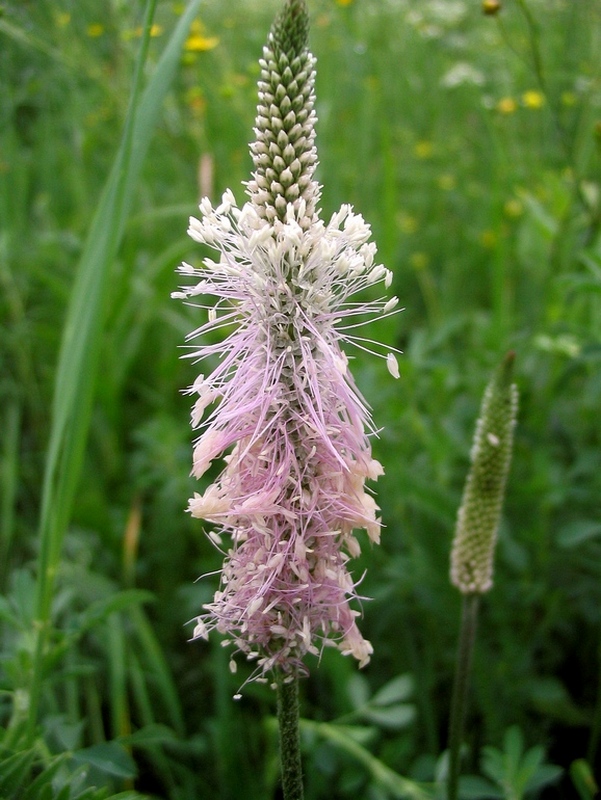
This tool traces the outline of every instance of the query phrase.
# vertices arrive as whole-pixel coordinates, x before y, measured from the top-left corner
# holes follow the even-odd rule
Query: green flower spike
[[[485,391],[477,424],[471,456],[472,463],[468,475],[458,516],[451,556],[451,581],[462,593],[462,611],[456,670],[451,703],[449,733],[449,769],[447,783],[447,800],[458,800],[461,750],[466,713],[471,662],[475,639],[480,595],[493,587],[493,558],[506,482],[510,464],[517,411],[517,388],[512,382],[512,373],[515,354],[510,352],[496,371]]]
[[[471,454],[472,464],[468,475],[458,516],[451,556],[451,581],[463,594],[484,593],[491,589],[493,582],[493,559],[506,482],[511,459],[514,429],[516,421],[518,398],[517,388],[512,382],[512,372],[515,355],[512,350],[505,358],[485,390]]]
[[[248,190],[251,200],[268,221],[286,220],[289,204],[293,204],[296,220],[306,231],[316,220],[316,206],[319,196],[319,187],[313,177],[317,164],[317,151],[314,143],[316,116],[314,109],[315,59],[308,49],[308,14],[305,0],[289,0],[273,24],[260,62],[259,99],[255,126],[256,141],[250,145],[255,168]]]

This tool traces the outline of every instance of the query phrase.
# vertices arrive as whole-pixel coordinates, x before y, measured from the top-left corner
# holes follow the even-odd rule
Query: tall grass
[[[480,397],[493,365],[514,348],[522,404],[496,567],[495,590],[482,603],[467,740],[474,797],[504,796],[495,781],[495,765],[540,745],[564,775],[541,790],[545,797],[586,797],[587,765],[600,759],[601,455],[598,414],[601,385],[600,16],[598,4],[507,0],[497,16],[484,16],[479,3],[396,0],[311,0],[311,48],[318,58],[318,143],[324,216],[349,201],[372,223],[381,258],[395,273],[395,289],[407,311],[378,324],[372,335],[402,348],[401,381],[393,385],[380,365],[355,352],[354,372],[383,430],[373,446],[387,473],[377,493],[386,525],[382,547],[361,557],[354,574],[366,568],[363,629],[376,648],[373,661],[364,673],[330,652],[301,687],[307,798],[421,796],[442,772],[459,602],[447,580],[449,547]],[[246,149],[253,129],[257,60],[278,1],[178,4],[157,0],[152,27],[140,4],[54,3],[6,3],[0,22],[0,307],[2,312],[0,400],[2,633],[0,782],[9,760],[33,778],[51,770],[77,794],[94,786],[167,798],[278,796],[273,692],[251,684],[240,703],[230,700],[245,676],[230,676],[222,648],[188,643],[185,624],[211,596],[215,583],[195,578],[219,567],[201,529],[183,514],[191,486],[187,400],[178,394],[194,377],[177,352],[198,317],[170,300],[176,264],[204,257],[185,237],[187,218],[202,191],[217,197],[229,185],[240,198],[252,165]]]

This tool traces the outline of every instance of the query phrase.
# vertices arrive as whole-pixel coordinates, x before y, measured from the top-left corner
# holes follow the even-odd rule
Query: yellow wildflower
[[[100,37],[104,32],[104,26],[99,23],[93,23],[88,26],[86,32],[89,37],[94,38]]]
[[[516,218],[520,216],[523,212],[523,204],[519,199],[515,198],[511,198],[505,202],[503,209],[506,216],[512,218]]]
[[[544,105],[545,101],[545,97],[541,92],[534,90],[528,90],[522,94],[522,101],[523,105],[527,108],[534,109],[540,109]]]
[[[509,97],[505,97],[498,101],[496,106],[497,110],[502,114],[508,115],[516,111],[517,107],[517,103],[513,98]]]
[[[336,0],[336,3],[341,6],[346,6],[350,5],[353,1],[354,0]]]
[[[446,173],[439,176],[437,182],[439,188],[443,191],[449,191],[455,188],[456,182],[455,177],[451,174]]]
[[[430,261],[429,257],[426,253],[422,252],[415,252],[411,254],[409,261],[411,266],[417,271],[425,269],[428,266]]]
[[[219,43],[219,37],[206,37],[198,35],[190,35],[187,40],[184,47],[186,51],[193,52],[209,51],[215,48]]]
[[[397,218],[397,223],[400,229],[403,233],[410,234],[415,233],[419,226],[417,219],[413,216],[409,214],[401,212]]]
[[[199,20],[194,20],[191,26],[191,31],[189,36],[184,45],[184,49],[189,52],[200,52],[212,50],[218,45],[220,41],[218,37],[206,35],[206,31],[203,23]]]
[[[431,157],[433,153],[433,146],[432,142],[425,140],[421,140],[416,143],[414,149],[414,153],[417,158],[422,159],[427,159]]]
[[[124,41],[128,41],[132,39],[141,37],[144,29],[140,26],[135,29],[123,31],[121,37]],[[150,37],[158,37],[163,33],[163,29],[161,25],[157,24],[153,24],[150,29]]]
[[[493,248],[497,242],[497,234],[492,230],[488,229],[481,232],[479,238],[481,243],[484,248],[489,249]]]
[[[501,4],[499,0],[482,0],[482,10],[484,14],[490,16],[494,16],[498,13],[501,8]]]
[[[57,26],[60,28],[66,27],[70,22],[71,18],[71,14],[68,12],[60,12],[56,14],[55,18]]]
[[[186,93],[185,97],[187,105],[195,116],[201,116],[206,107],[206,100],[200,88],[196,87],[191,87]]]

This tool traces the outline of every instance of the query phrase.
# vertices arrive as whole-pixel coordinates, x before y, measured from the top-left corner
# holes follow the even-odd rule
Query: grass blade
[[[200,5],[200,0],[191,0],[174,31],[143,94],[140,90],[156,0],[147,0],[144,33],[136,65],[131,99],[121,143],[94,216],[78,268],[65,323],[56,376],[49,443],[44,479],[39,533],[40,546],[37,605],[38,635],[30,699],[29,737],[33,735],[39,703],[43,654],[50,624],[50,609],[57,566],[79,476],[89,428],[111,265],[117,253],[135,187],[165,95],[176,71],[182,46],[190,24]]]

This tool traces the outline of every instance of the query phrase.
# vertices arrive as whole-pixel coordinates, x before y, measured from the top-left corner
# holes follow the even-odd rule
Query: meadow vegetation
[[[593,0],[501,0],[500,4],[470,0],[310,0],[312,52],[316,55],[319,171],[324,219],[348,202],[371,223],[381,261],[395,273],[393,289],[406,311],[375,323],[369,335],[402,349],[399,382],[391,379],[384,362],[356,350],[351,366],[381,431],[372,448],[386,470],[376,492],[386,526],[378,549],[366,543],[353,569],[367,598],[360,627],[376,651],[367,669],[329,650],[300,687],[307,799],[433,797],[443,771],[461,597],[448,580],[450,547],[482,391],[504,354],[514,349],[520,407],[492,590],[482,601],[468,717],[462,798],[594,798],[594,767],[601,762],[601,7]],[[279,0],[156,0],[150,3],[83,0],[9,0],[0,5],[0,620],[0,797],[33,800],[149,796],[172,800],[277,798],[278,768],[273,691],[250,683],[237,703],[231,699],[247,675],[228,671],[228,654],[216,643],[189,642],[191,620],[213,593],[220,562],[202,524],[183,512],[192,491],[189,399],[179,391],[193,381],[197,370],[181,356],[185,335],[200,324],[199,311],[171,299],[182,259],[198,265],[206,254],[186,236],[187,219],[204,193],[216,201],[229,186],[243,202],[256,101],[257,60]],[[144,14],[155,7],[152,25],[144,36]]]

